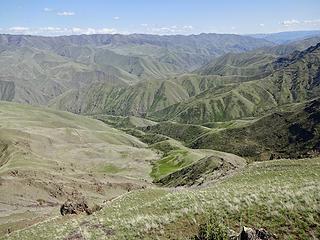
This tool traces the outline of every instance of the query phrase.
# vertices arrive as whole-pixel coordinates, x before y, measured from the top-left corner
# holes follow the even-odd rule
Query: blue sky
[[[96,33],[141,33],[164,34],[195,34],[203,32],[230,33],[244,34],[253,33],[263,33],[299,30],[320,30],[320,0],[218,0],[116,0],[29,0],[1,0],[0,7],[0,32],[5,33],[49,35],[89,34]]]

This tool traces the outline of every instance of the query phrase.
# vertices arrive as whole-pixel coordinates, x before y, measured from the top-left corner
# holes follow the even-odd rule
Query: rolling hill
[[[4,234],[8,229],[14,230],[28,226],[47,218],[59,215],[59,205],[72,196],[85,197],[90,204],[96,203],[100,204],[105,200],[114,198],[130,190],[149,185],[152,179],[149,175],[151,171],[150,161],[158,160],[160,156],[136,138],[110,127],[99,121],[65,112],[61,112],[52,110],[13,103],[0,102],[0,186],[1,190],[0,199],[0,235]]]

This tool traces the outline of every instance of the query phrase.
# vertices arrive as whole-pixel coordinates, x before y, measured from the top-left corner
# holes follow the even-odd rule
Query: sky
[[[169,34],[198,34],[204,32],[245,34],[303,30],[320,30],[320,0],[0,0],[0,33],[43,35],[53,36],[58,35],[85,34],[113,33],[131,34],[129,33],[143,33],[164,35]]]

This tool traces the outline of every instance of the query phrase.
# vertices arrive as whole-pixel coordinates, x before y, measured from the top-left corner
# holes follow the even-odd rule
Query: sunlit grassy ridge
[[[147,145],[134,137],[94,119],[65,112],[57,111],[50,109],[5,102],[0,102],[0,186],[1,190],[0,199],[0,235],[8,230],[12,231],[39,221],[43,218],[59,214],[59,205],[74,194],[79,194],[87,198],[90,203],[100,203],[104,200],[118,196],[131,189],[140,188],[153,180],[149,175],[151,171],[150,161],[160,158],[152,149],[147,149]]]
[[[231,177],[224,180],[209,188],[203,189],[183,189],[174,191],[167,189],[149,189],[136,191],[119,198],[108,205],[102,210],[88,217],[59,218],[10,235],[5,239],[33,239],[37,237],[43,239],[62,238],[78,234],[88,239],[152,239],[156,238],[163,239],[172,238],[184,239],[196,234],[198,224],[202,222],[207,214],[214,212],[225,226],[237,231],[243,225],[248,226],[263,227],[277,235],[279,239],[307,239],[320,237],[319,200],[320,158],[293,160],[277,160],[252,164],[246,169]]]

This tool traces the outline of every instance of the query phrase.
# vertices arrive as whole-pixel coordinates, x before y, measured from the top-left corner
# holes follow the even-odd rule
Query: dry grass
[[[210,188],[198,189],[150,189],[135,191],[120,197],[102,210],[90,217],[62,218],[47,222],[9,236],[8,239],[34,239],[35,235],[42,239],[63,238],[79,230],[86,239],[173,239],[185,239],[196,233],[198,225],[203,222],[205,216],[214,213],[221,219],[221,223],[230,228],[237,230],[242,225],[258,227],[263,227],[275,234],[281,239],[316,239],[320,237],[319,181],[320,177],[320,158],[315,159],[293,160],[283,160],[255,163],[239,173],[216,184]]]

